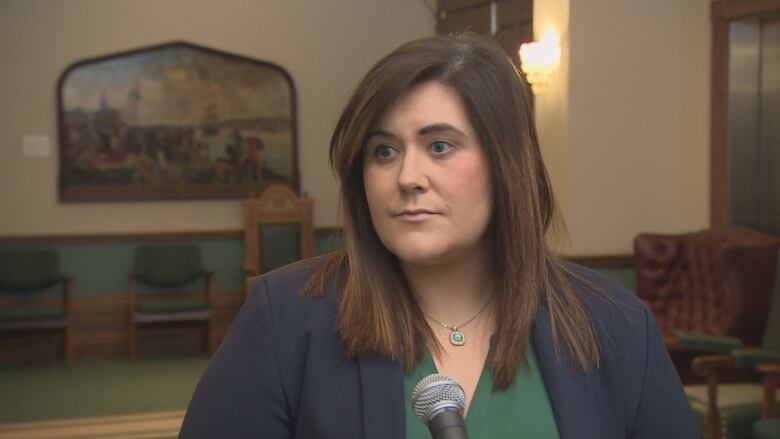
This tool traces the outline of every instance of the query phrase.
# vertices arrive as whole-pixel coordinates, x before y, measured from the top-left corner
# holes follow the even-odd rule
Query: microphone
[[[427,425],[433,439],[468,439],[463,413],[465,405],[465,395],[462,387],[451,377],[441,374],[432,374],[419,381],[412,393],[412,402],[415,415]]]

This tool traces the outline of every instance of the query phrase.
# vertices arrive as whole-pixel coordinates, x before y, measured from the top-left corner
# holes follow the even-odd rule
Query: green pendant
[[[461,346],[465,344],[465,335],[461,332],[454,328],[453,329],[450,335],[450,340],[451,344],[457,346]]]

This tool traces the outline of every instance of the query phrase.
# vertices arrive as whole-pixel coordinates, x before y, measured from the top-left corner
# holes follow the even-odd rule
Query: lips
[[[439,215],[439,213],[435,211],[426,209],[414,209],[410,210],[405,210],[395,215],[399,219],[410,222],[416,222],[423,221],[435,216]]]

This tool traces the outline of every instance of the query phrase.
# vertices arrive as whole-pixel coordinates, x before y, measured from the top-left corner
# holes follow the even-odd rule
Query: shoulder
[[[566,264],[566,268],[583,282],[575,280],[573,284],[590,316],[599,339],[602,364],[596,373],[601,388],[609,398],[619,402],[615,410],[622,410],[633,437],[696,437],[696,432],[682,387],[652,314],[646,305],[631,291],[615,280],[599,272],[572,264]]]
[[[252,280],[252,290],[257,289],[260,283],[267,289],[275,291],[281,291],[302,290],[308,281],[327,261],[332,255],[324,255],[303,260],[288,264],[259,276]]]
[[[314,294],[304,294],[310,280],[328,261],[331,255],[325,255],[289,264],[264,274],[253,280],[246,306],[259,306],[265,307],[275,323],[287,334],[286,327],[293,326],[300,330],[302,321],[307,321],[310,325],[320,321],[325,324],[334,323],[336,318],[336,298],[338,294],[338,288],[335,279],[331,279],[326,286],[325,290]]]
[[[333,301],[338,296],[339,288],[338,283],[334,276],[329,276],[323,287],[323,291],[307,292],[310,281],[321,274],[326,265],[334,259],[335,254],[326,254],[285,265],[251,280],[250,295],[259,292],[267,296],[268,300],[291,305],[296,304],[300,306],[327,301]]]
[[[590,318],[598,338],[601,360],[598,374],[610,381],[620,383],[614,388],[624,392],[628,390],[641,391],[641,387],[635,385],[642,382],[647,358],[650,338],[660,338],[651,315],[645,304],[637,298],[635,294],[617,281],[600,272],[573,264],[566,263],[566,267],[572,278],[572,286],[577,293]],[[631,399],[636,400],[636,394]]]
[[[570,262],[564,262],[562,265],[572,276],[575,288],[585,300],[589,302],[590,295],[585,293],[589,284],[598,288],[609,297],[625,305],[644,306],[634,293],[617,280],[599,271],[581,266]],[[586,282],[577,282],[578,279]]]
[[[598,332],[609,331],[614,336],[641,336],[646,331],[649,312],[645,303],[640,300],[635,293],[613,278],[601,272],[568,262],[563,264],[569,275],[572,287],[577,292],[579,297],[590,316]]]
[[[302,384],[306,375],[323,381],[327,373],[348,368],[335,366],[343,360],[335,327],[337,305],[331,294],[312,298],[300,296],[304,286],[327,258],[314,258],[282,267],[253,280],[250,293],[209,365],[193,397],[181,437],[249,437],[262,430],[270,437],[290,437],[303,397]],[[318,367],[307,367],[314,363]]]

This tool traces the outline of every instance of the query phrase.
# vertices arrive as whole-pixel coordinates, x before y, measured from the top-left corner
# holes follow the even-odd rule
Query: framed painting
[[[177,42],[78,62],[66,69],[60,77],[58,88],[59,148],[59,194],[62,201],[240,198],[260,193],[270,184],[283,184],[299,191],[296,136],[295,91],[290,75],[280,66],[182,42]]]

